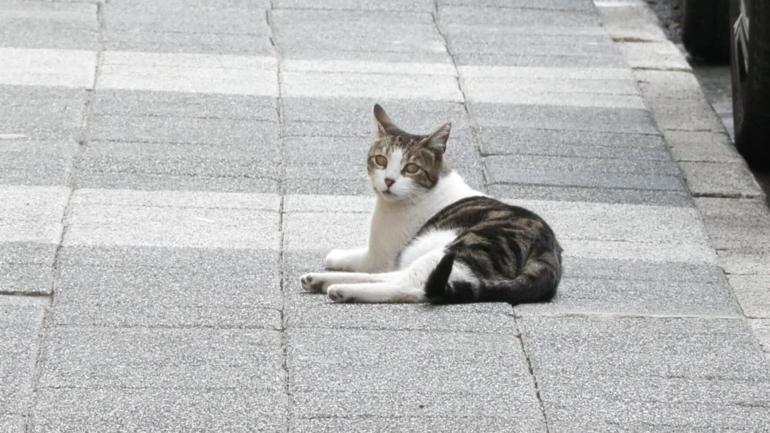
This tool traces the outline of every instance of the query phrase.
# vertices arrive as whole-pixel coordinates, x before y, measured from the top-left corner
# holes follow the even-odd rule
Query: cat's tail
[[[430,275],[425,284],[425,295],[429,302],[435,304],[463,303],[472,302],[507,302],[513,305],[524,303],[548,301],[555,295],[560,276],[550,264],[535,258],[530,259],[517,277],[511,280],[482,280],[473,282],[465,281],[449,281],[455,258],[455,252],[447,252]]]

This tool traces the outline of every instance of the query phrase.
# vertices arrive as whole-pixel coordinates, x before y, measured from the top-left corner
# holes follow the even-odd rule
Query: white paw
[[[337,285],[331,285],[328,289],[328,295],[329,299],[336,303],[351,302],[353,299],[349,295],[346,290],[342,288]]]
[[[309,273],[301,276],[300,281],[303,289],[309,292],[319,293],[325,293],[326,286],[321,278],[321,274],[315,273]]]
[[[339,249],[334,249],[328,253],[325,259],[325,265],[326,269],[330,270],[345,271],[350,270],[350,265],[347,251]]]

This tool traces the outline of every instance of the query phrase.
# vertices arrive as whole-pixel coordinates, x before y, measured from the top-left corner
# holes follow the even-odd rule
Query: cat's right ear
[[[379,104],[375,104],[373,108],[374,119],[377,129],[377,133],[379,137],[387,136],[389,130],[398,129],[385,111]]]

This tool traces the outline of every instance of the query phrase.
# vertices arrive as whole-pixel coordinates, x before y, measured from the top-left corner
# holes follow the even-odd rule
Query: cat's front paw
[[[352,296],[348,293],[346,289],[343,288],[338,285],[331,285],[328,289],[328,295],[329,299],[336,303],[352,302],[353,300]]]
[[[326,288],[323,280],[320,274],[316,273],[309,273],[301,276],[300,281],[303,289],[309,292],[319,293],[325,293]]]

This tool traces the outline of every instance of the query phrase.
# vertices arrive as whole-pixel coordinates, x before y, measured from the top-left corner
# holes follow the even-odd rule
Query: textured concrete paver
[[[96,62],[96,53],[92,51],[81,50],[33,49],[0,47],[0,61],[4,65],[0,72],[0,84],[17,85],[59,86],[77,88],[93,88]]]
[[[47,302],[36,299],[28,298],[2,298],[0,303],[0,426],[11,432],[19,431],[14,429],[19,425],[17,417],[26,415],[27,409],[32,404],[33,394],[33,382],[34,370],[39,344],[39,335]]]
[[[271,57],[194,54],[174,54],[109,51],[104,54],[99,84],[100,88],[129,89],[140,89],[162,91],[275,96],[277,92],[276,60]]]
[[[536,317],[523,319],[523,336],[545,405],[549,424],[558,430],[586,429],[611,430],[618,424],[633,430],[654,431],[661,429],[678,431],[695,430],[761,431],[770,427],[770,420],[766,415],[766,396],[770,388],[770,376],[765,359],[757,350],[757,343],[743,320],[731,320],[574,317],[554,318]]]

